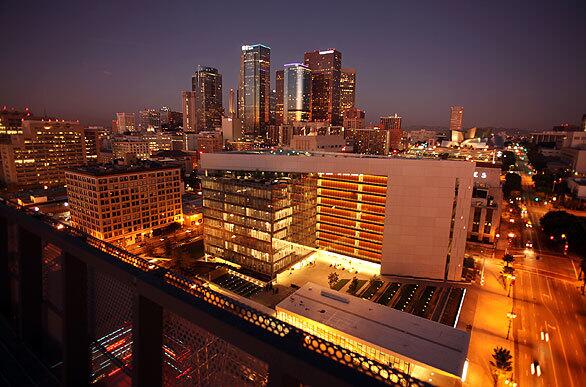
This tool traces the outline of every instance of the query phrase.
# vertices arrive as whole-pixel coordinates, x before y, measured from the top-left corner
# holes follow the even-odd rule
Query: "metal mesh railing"
[[[210,289],[203,281],[187,278],[132,254],[107,242],[100,240],[70,226],[63,224],[48,216],[27,208],[8,203],[8,204],[32,215],[61,231],[80,238],[89,245],[141,270],[147,272],[158,271],[166,283],[182,290],[214,307],[224,310],[241,319],[256,326],[273,335],[279,336],[287,345],[307,350],[342,365],[353,369],[372,378],[390,385],[403,386],[428,386],[428,383],[418,380],[386,364],[382,364],[304,331],[277,318],[266,314],[227,296]]]
[[[241,350],[185,319],[165,310],[164,317],[164,345],[163,350],[164,362],[163,377],[165,386],[267,386],[269,369],[267,364]]]

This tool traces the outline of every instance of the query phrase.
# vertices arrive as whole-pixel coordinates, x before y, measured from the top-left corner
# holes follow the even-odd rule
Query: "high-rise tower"
[[[192,77],[192,89],[195,93],[196,99],[195,125],[197,131],[213,130],[214,128],[221,127],[222,109],[222,78],[217,69],[210,67],[204,67],[198,66],[198,68]]]
[[[313,121],[325,121],[333,125],[341,125],[340,98],[341,58],[341,53],[333,48],[329,50],[321,51],[306,52],[304,56],[304,63],[311,70],[312,80],[311,116]]]
[[[242,46],[240,62],[240,71],[238,97],[238,115],[243,123],[243,129],[244,135],[251,137],[264,136],[266,132],[266,128],[270,120],[270,48],[260,44]]]
[[[389,132],[389,145],[391,149],[399,149],[400,147],[402,136],[402,129],[401,127],[402,117],[395,113],[396,114],[384,117],[380,117],[380,128]]]
[[[276,81],[275,96],[276,100],[275,103],[275,125],[282,125],[284,121],[283,113],[284,103],[284,70],[276,70]]]
[[[235,116],[234,100],[235,96],[234,89],[232,88],[230,88],[229,95],[229,117],[234,118]]]
[[[291,123],[297,121],[308,121],[310,117],[311,79],[311,72],[307,66],[299,63],[293,63],[284,65],[283,112],[283,119],[284,123]]]
[[[450,109],[450,130],[455,131],[461,131],[462,129],[463,113],[463,107],[461,106],[451,106]]]
[[[341,70],[340,91],[340,109],[341,115],[347,110],[355,107],[355,98],[356,76],[356,70],[352,68],[344,68]]]

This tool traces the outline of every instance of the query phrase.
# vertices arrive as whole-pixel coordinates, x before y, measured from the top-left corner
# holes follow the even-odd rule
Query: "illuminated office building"
[[[239,88],[238,93],[238,115],[243,123],[243,134],[250,137],[263,137],[266,133],[266,128],[270,122],[270,48],[260,44],[242,46],[240,61]]]
[[[102,127],[95,126],[91,126],[83,129],[85,142],[86,156],[86,163],[96,163],[98,160],[98,156],[101,146],[102,139],[106,136],[106,130]]]
[[[213,256],[234,262],[246,269],[271,277],[296,261],[292,259],[275,264],[289,253],[284,252],[274,257],[274,252],[284,250],[301,256],[307,254],[307,248],[314,248],[313,237],[319,249],[380,264],[381,274],[444,280],[460,280],[461,276],[473,184],[474,163],[465,161],[396,158],[288,151],[274,152],[253,151],[245,153],[202,154],[201,168],[205,170],[204,197],[206,252]],[[299,239],[289,239],[291,230],[283,227],[295,225],[295,189],[303,186],[303,211],[315,210],[315,236],[305,235]],[[308,222],[305,227],[313,230],[314,217],[308,213],[300,217]],[[308,244],[292,240],[309,240]]]
[[[389,132],[389,143],[390,149],[400,149],[403,132],[401,127],[402,117],[398,116],[398,113],[393,115],[384,117],[380,117],[380,128]]]
[[[389,131],[376,127],[372,128],[366,128],[349,130],[348,138],[350,139],[353,145],[353,152],[358,154],[381,155],[387,155],[389,150],[390,136]]]
[[[195,132],[211,130],[221,126],[221,120],[223,112],[222,95],[222,76],[217,69],[210,67],[203,67],[199,66],[192,78],[192,90],[195,94]]]
[[[311,72],[307,66],[297,63],[293,63],[284,65],[283,110],[283,119],[285,124],[300,121],[307,121],[310,119],[311,87]]]
[[[199,132],[196,136],[197,150],[202,153],[212,153],[219,152],[223,150],[223,135],[222,131],[216,130],[218,131],[205,131]]]
[[[455,131],[461,131],[463,127],[462,125],[463,119],[463,109],[465,109],[461,106],[451,106],[450,109],[450,130]]]
[[[68,200],[72,225],[94,237],[111,242],[132,243],[151,233],[155,229],[164,227],[181,220],[182,216],[180,168],[160,166],[154,162],[130,166],[91,166],[69,169],[65,173],[67,185]]]
[[[260,173],[241,171],[206,175],[202,180],[202,186],[204,193],[204,207],[205,249],[207,254],[225,259],[254,271],[264,278],[272,280],[277,274],[308,255],[312,250],[304,247],[316,247],[316,174],[262,172]]]
[[[235,93],[233,88],[230,88],[229,93],[229,113],[228,117],[231,118],[235,118],[236,116],[235,105]]]
[[[121,134],[127,132],[133,132],[137,130],[135,123],[135,113],[128,113],[120,112],[116,114],[116,132]]]
[[[125,136],[123,137],[119,137],[112,139],[112,154],[114,159],[125,159],[129,157],[135,157],[138,159],[145,159],[149,158],[151,153],[149,147],[149,141],[145,139],[140,137]]]
[[[333,48],[329,50],[321,51],[306,52],[304,56],[304,63],[311,71],[312,81],[311,90],[312,94],[311,101],[311,118],[315,121],[325,121],[332,125],[341,125],[340,98],[341,60],[341,53]]]
[[[356,78],[356,70],[352,68],[342,68],[341,72],[340,87],[340,109],[341,115],[347,110],[355,107],[355,100]]]
[[[275,125],[282,125],[284,122],[283,112],[284,104],[284,70],[276,70],[276,77],[275,100]]]
[[[22,134],[22,123],[24,119],[31,117],[31,113],[27,108],[23,111],[19,111],[12,109],[9,110],[5,105],[0,112],[0,135],[5,135]]]
[[[343,112],[343,127],[348,130],[361,129],[365,129],[365,111],[354,107],[348,109]]]
[[[168,130],[178,130],[182,126],[183,122],[183,116],[181,112],[171,110],[167,107],[162,107],[159,112],[160,114],[160,120],[161,128]]]
[[[160,130],[161,126],[161,116],[160,111],[153,109],[147,109],[139,111],[139,117],[140,121],[139,126],[140,130],[146,132],[152,132]]]
[[[0,143],[1,180],[8,186],[26,187],[61,186],[64,182],[63,168],[83,165],[86,161],[86,153],[83,129],[78,121],[68,121],[52,119],[24,119],[22,123],[22,132],[5,136]]]
[[[197,133],[196,126],[196,93],[192,91],[184,91],[181,93],[183,120],[183,131],[187,133]]]

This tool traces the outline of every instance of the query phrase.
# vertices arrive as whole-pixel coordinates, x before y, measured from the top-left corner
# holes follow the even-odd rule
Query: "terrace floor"
[[[265,302],[264,292],[259,293],[257,301],[272,307],[307,282],[312,282],[329,288],[328,275],[335,272],[340,280],[331,289],[359,297],[434,321],[454,327],[465,291],[463,287],[441,282],[409,280],[395,277],[377,276],[381,265],[324,252],[317,252],[298,264],[277,276],[278,295],[269,295],[270,302]],[[355,291],[351,291],[353,277],[358,281]]]

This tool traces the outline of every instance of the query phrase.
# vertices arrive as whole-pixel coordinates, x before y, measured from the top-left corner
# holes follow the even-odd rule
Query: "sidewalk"
[[[507,292],[501,279],[502,261],[498,259],[491,259],[489,254],[485,252],[484,286],[480,285],[480,279],[469,288],[462,308],[461,315],[458,325],[459,329],[466,330],[468,326],[472,326],[469,354],[469,370],[467,379],[463,386],[490,386],[494,385],[490,363],[492,357],[493,349],[498,346],[506,347],[514,354],[514,343],[512,339],[512,330],[511,328],[510,340],[506,340],[509,321],[507,315],[512,309],[512,298],[507,297]]]

